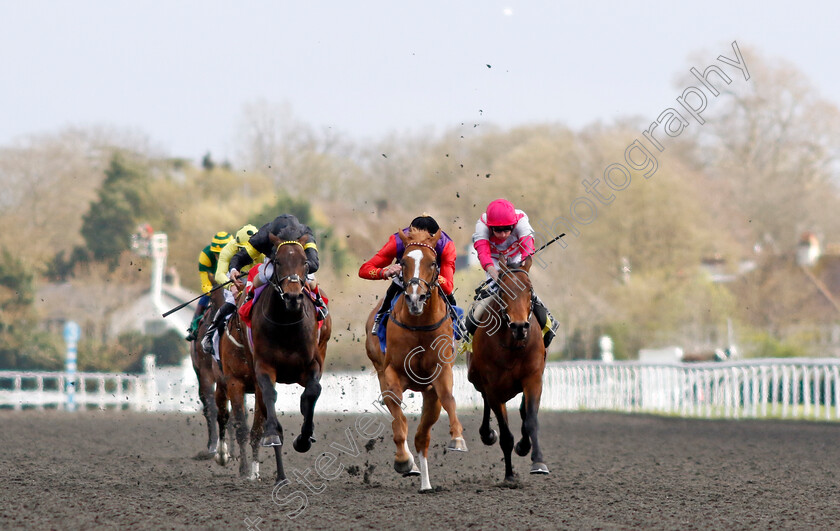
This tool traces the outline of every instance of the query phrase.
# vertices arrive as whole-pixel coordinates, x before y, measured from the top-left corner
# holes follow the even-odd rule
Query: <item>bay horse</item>
[[[214,316],[216,309],[223,303],[222,294],[217,290],[211,294],[211,301],[207,306],[199,322],[195,339],[190,342],[190,357],[198,382],[199,399],[202,405],[202,412],[207,422],[208,436],[207,450],[198,454],[198,458],[209,459],[215,456],[218,462],[226,453],[219,453],[220,433],[223,438],[224,425],[227,420],[226,402],[219,404],[215,395],[216,384],[219,375],[211,355],[205,353],[201,345],[201,340]],[[226,459],[219,463],[226,464]]]
[[[300,433],[293,442],[294,450],[303,453],[309,450],[314,439],[314,408],[321,391],[320,379],[323,371],[327,345],[331,332],[331,317],[328,313],[319,331],[315,304],[304,289],[308,267],[303,247],[308,241],[308,234],[294,240],[287,231],[283,239],[271,234],[270,239],[275,252],[271,260],[273,271],[262,293],[256,300],[251,311],[251,328],[255,381],[262,398],[256,404],[265,420],[261,446],[273,447],[277,466],[277,485],[287,480],[282,463],[283,432],[275,411],[276,393],[275,383],[298,384],[304,387],[300,401],[303,422]]]
[[[235,310],[224,328],[220,329],[219,352],[222,369],[216,389],[216,403],[221,403],[224,408],[230,403],[235,435],[240,451],[239,477],[255,480],[259,478],[259,442],[262,435],[264,418],[261,407],[255,407],[252,428],[250,434],[250,444],[252,451],[252,458],[249,471],[249,461],[245,445],[249,439],[245,401],[245,394],[254,394],[256,403],[260,402],[262,398],[255,380],[253,356],[249,343],[246,325],[240,317],[239,312]],[[225,455],[227,448],[225,438],[226,416],[223,423],[220,417],[220,443],[216,461],[223,466],[227,461]],[[241,306],[246,298],[240,295],[237,306]]]
[[[498,291],[487,304],[484,317],[474,335],[472,343],[472,353],[468,360],[468,379],[481,394],[484,402],[483,420],[479,432],[482,442],[488,446],[494,444],[499,436],[490,427],[490,410],[495,413],[501,434],[500,441],[505,463],[505,482],[515,482],[511,458],[513,448],[520,457],[531,452],[532,463],[530,474],[549,474],[549,469],[543,462],[543,456],[538,440],[538,415],[546,353],[538,321],[532,309],[533,288],[529,274],[532,259],[528,258],[518,267],[510,268],[500,262]],[[514,438],[508,423],[506,403],[519,393],[523,394],[520,408],[522,439],[514,446]]]
[[[453,384],[452,363],[455,358],[453,330],[448,308],[438,281],[439,270],[435,246],[441,236],[440,230],[431,236],[425,231],[413,230],[407,235],[400,229],[398,234],[406,248],[401,263],[404,292],[396,301],[386,324],[386,353],[381,351],[378,335],[371,333],[377,307],[372,310],[366,322],[366,351],[376,370],[384,402],[393,418],[392,427],[396,453],[394,463],[395,470],[405,476],[421,475],[421,492],[431,491],[428,467],[428,453],[431,429],[440,416],[441,406],[445,409],[449,417],[451,439],[446,448],[449,451],[467,451],[462,428],[456,413],[456,404],[452,391]],[[420,465],[419,470],[406,442],[408,429],[406,416],[402,412],[402,397],[405,390],[423,393],[422,415],[413,441]]]

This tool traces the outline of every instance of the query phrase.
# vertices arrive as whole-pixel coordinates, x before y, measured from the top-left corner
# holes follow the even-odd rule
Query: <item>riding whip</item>
[[[537,249],[532,253],[528,256],[532,256],[543,250],[550,245],[566,235],[566,233],[561,233],[561,234],[555,237],[543,245],[538,249]]]
[[[233,282],[232,279],[220,284],[208,291],[174,308],[169,310],[161,315],[164,318],[173,313],[183,308],[193,302],[204,296],[209,294]]]

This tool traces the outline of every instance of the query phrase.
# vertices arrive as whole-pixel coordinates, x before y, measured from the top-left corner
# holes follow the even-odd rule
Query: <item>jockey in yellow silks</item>
[[[229,280],[228,273],[231,259],[240,251],[245,251],[255,263],[260,263],[264,260],[265,256],[254,248],[249,242],[250,238],[258,231],[254,225],[248,224],[242,227],[236,232],[236,236],[226,244],[218,254],[218,262],[215,273],[215,282],[220,285],[230,282],[228,288],[223,291],[225,302],[217,311],[202,340],[202,347],[208,354],[212,354],[215,359],[219,362],[219,354],[213,347],[213,337],[216,331],[224,329],[224,324],[236,309],[235,299],[239,292],[237,285]],[[243,272],[247,272],[253,265],[249,264],[243,267]]]
[[[186,338],[189,341],[196,339],[196,333],[198,326],[198,322],[209,304],[210,298],[207,294],[214,286],[214,279],[218,264],[219,254],[226,244],[232,240],[232,236],[227,232],[221,231],[215,234],[210,244],[203,248],[198,257],[198,266],[201,288],[203,294],[199,300],[190,326],[187,330],[188,334]]]

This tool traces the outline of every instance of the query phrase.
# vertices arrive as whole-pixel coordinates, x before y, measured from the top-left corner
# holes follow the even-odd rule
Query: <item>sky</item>
[[[682,92],[678,83],[693,65],[701,71],[720,55],[733,58],[732,41],[767,58],[788,60],[801,70],[823,97],[840,106],[840,74],[836,58],[840,48],[840,3],[763,1],[636,2],[484,1],[252,1],[246,2],[146,0],[139,2],[117,0],[0,2],[0,64],[4,70],[0,87],[0,146],[17,145],[33,135],[57,133],[68,127],[108,126],[147,135],[153,146],[172,156],[198,160],[209,151],[215,160],[235,160],[242,145],[240,131],[246,105],[287,106],[296,120],[320,130],[326,128],[361,143],[374,142],[396,133],[441,132],[463,123],[507,127],[538,122],[560,122],[576,129],[595,122],[633,116],[654,118]]]

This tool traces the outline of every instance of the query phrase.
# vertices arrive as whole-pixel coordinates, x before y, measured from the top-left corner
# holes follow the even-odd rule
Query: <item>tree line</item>
[[[503,196],[528,213],[538,231],[538,246],[564,227],[554,221],[569,213],[569,206],[632,144],[647,120],[628,116],[574,130],[560,123],[540,123],[512,128],[467,123],[437,134],[405,133],[362,145],[333,131],[315,129],[295,119],[287,109],[262,102],[245,109],[236,164],[205,155],[200,165],[156,153],[147,140],[102,131],[69,130],[0,149],[0,178],[9,192],[0,199],[2,226],[12,228],[16,240],[3,242],[0,269],[2,365],[55,365],[59,357],[46,355],[56,338],[39,325],[34,293],[48,282],[147,284],[142,259],[130,253],[130,235],[141,222],[169,235],[169,264],[187,287],[197,290],[196,257],[217,230],[234,231],[246,222],[259,226],[283,211],[293,213],[315,228],[322,255],[322,284],[331,292],[342,331],[331,351],[336,364],[349,367],[365,363],[360,341],[364,319],[385,286],[355,278],[356,268],[383,244],[389,235],[423,212],[433,215],[465,254],[477,218],[490,200]],[[706,123],[672,141],[651,178],[634,176],[614,201],[600,206],[597,217],[545,251],[533,278],[539,294],[561,322],[562,337],[551,357],[595,357],[600,334],[612,336],[617,358],[633,358],[638,348],[670,344],[697,345],[722,341],[727,320],[735,323],[739,341],[762,355],[809,353],[806,345],[789,343],[784,324],[806,320],[782,308],[768,312],[779,289],[758,289],[748,309],[725,284],[713,282],[699,265],[711,257],[734,274],[741,263],[794,252],[799,234],[808,230],[831,242],[840,232],[838,181],[840,110],[819,95],[795,67],[743,50],[750,65],[751,83],[728,88],[703,115]],[[482,273],[462,270],[457,275],[459,302],[465,307]],[[131,355],[100,356],[100,364],[123,368],[137,361]],[[115,348],[104,335],[95,339],[98,350]]]

